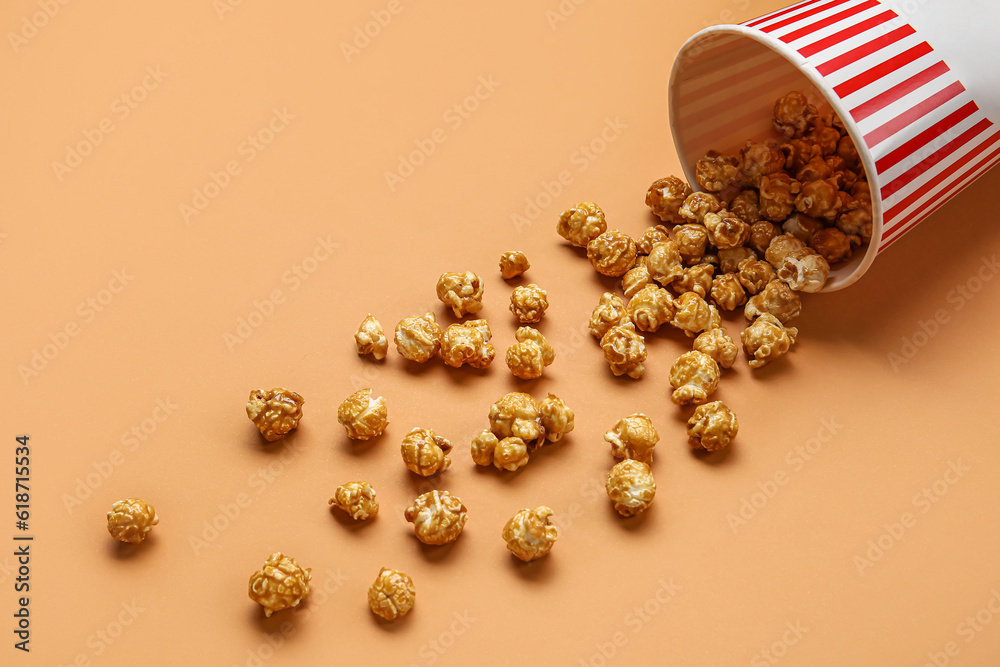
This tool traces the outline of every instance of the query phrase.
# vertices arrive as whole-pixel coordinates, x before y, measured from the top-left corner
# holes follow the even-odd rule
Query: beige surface
[[[607,283],[552,231],[559,210],[583,199],[600,202],[614,225],[637,235],[651,221],[642,197],[652,179],[678,171],[666,119],[666,83],[672,56],[685,38],[706,23],[755,17],[782,2],[586,2],[551,27],[560,3],[395,3],[391,22],[349,61],[340,48],[386,3],[241,3],[219,16],[221,2],[183,0],[153,8],[144,3],[68,3],[0,62],[4,94],[0,282],[3,286],[3,488],[10,490],[14,435],[29,433],[33,450],[32,654],[13,651],[13,493],[0,496],[2,664],[273,664],[430,664],[925,665],[990,666],[1000,653],[1000,545],[995,407],[998,227],[987,203],[1000,184],[995,171],[891,248],[854,289],[806,298],[795,354],[753,375],[741,359],[716,393],[738,413],[742,429],[728,456],[706,460],[690,455],[683,429],[688,413],[668,402],[668,367],[689,342],[675,331],[650,336],[648,372],[642,381],[612,378],[584,323]],[[389,329],[402,317],[432,310],[444,324],[454,320],[434,298],[435,280],[443,270],[476,270],[486,279],[485,307],[500,357],[516,329],[496,264],[501,250],[525,250],[533,265],[524,279],[547,288],[551,305],[541,327],[559,357],[536,383],[515,381],[500,359],[487,371],[406,365],[393,349],[384,365],[357,358],[351,334],[369,310]],[[559,395],[577,411],[577,429],[514,474],[475,469],[467,449],[494,399],[514,388]],[[653,465],[659,492],[647,517],[622,521],[600,488],[613,460],[602,433],[635,410],[651,415],[662,436]],[[245,592],[250,574],[278,549],[313,569],[314,595],[301,611],[264,617]],[[423,547],[401,515],[414,496],[434,486],[456,493],[470,509],[466,531],[452,547]],[[243,410],[250,388],[287,386],[306,397],[302,426],[292,437],[266,447]],[[524,565],[507,553],[499,532],[516,509],[551,505],[562,532],[548,559]],[[346,440],[335,409],[355,389],[369,385],[388,399],[391,423],[384,436],[366,445]],[[456,443],[451,469],[429,482],[414,478],[400,462],[399,441],[414,426],[429,427]],[[366,589],[384,565],[414,577],[418,604],[402,623],[382,624],[367,610]],[[104,514],[114,500],[131,495],[153,502],[161,522],[139,549],[119,549],[106,533]],[[376,521],[358,526],[331,513],[326,501],[339,483],[370,479],[382,505]],[[58,175],[51,164],[101,126],[113,128],[72,171]],[[236,174],[187,225],[180,209],[228,166]],[[433,153],[392,189],[384,177],[406,154],[437,139]],[[16,0],[0,10],[3,31],[19,31],[43,3]],[[70,328],[38,373],[23,380],[17,369]],[[246,138],[259,132],[272,142],[255,149]]]

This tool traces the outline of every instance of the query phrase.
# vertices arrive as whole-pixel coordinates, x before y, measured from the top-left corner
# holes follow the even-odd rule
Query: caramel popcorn
[[[625,304],[621,298],[612,292],[605,292],[602,296],[598,305],[594,310],[590,320],[589,327],[590,333],[600,340],[612,328],[626,323],[630,321]]]
[[[810,104],[802,92],[794,91],[776,100],[774,107],[774,128],[788,139],[802,136],[811,122],[817,117],[818,113],[816,107]]]
[[[848,236],[835,226],[818,231],[809,241],[809,245],[830,264],[837,263],[850,259],[855,248],[860,245],[861,241],[860,237],[856,235]]]
[[[141,543],[149,532],[159,521],[157,514],[153,506],[143,500],[136,498],[116,501],[107,515],[108,530],[112,537],[117,541],[135,544]]]
[[[813,235],[824,228],[823,223],[808,215],[801,213],[794,213],[782,223],[782,229],[785,235],[791,235],[808,244]]]
[[[689,195],[679,209],[678,212],[682,218],[698,223],[703,223],[705,215],[709,213],[715,213],[722,209],[722,205],[716,196],[710,193],[702,192],[696,192]]]
[[[631,298],[646,286],[650,284],[652,279],[648,268],[644,262],[635,266],[626,273],[622,279],[622,287],[624,294],[627,298]]]
[[[602,210],[595,204],[591,202],[582,202],[575,207],[568,209],[561,214],[556,229],[558,234],[575,246],[582,247],[587,247],[590,241],[602,234],[607,228],[605,216]]]
[[[782,356],[787,353],[796,339],[799,330],[793,327],[785,327],[778,318],[768,313],[763,313],[741,333],[741,338],[745,352],[750,359],[749,364],[751,368],[759,368]]]
[[[356,344],[357,353],[361,356],[370,354],[377,360],[383,360],[387,356],[388,342],[380,322],[369,313],[360,325],[354,336]]]
[[[764,254],[772,240],[781,233],[778,227],[772,223],[767,221],[760,221],[752,224],[748,243],[749,247],[753,249],[759,254]]]
[[[780,171],[785,165],[786,157],[777,145],[769,143],[757,143],[753,141],[747,141],[741,152],[742,159],[744,180],[755,187],[759,187],[761,178]],[[750,224],[753,223],[749,220],[744,220]]]
[[[359,521],[373,518],[377,515],[379,507],[374,489],[368,481],[355,481],[339,486],[335,491],[334,497],[330,498],[328,504],[335,506],[349,515],[352,519]]]
[[[735,196],[729,205],[730,212],[737,216],[749,225],[753,226],[760,221],[759,204],[759,196],[756,190],[752,189],[745,189]]]
[[[368,603],[373,613],[388,621],[393,621],[404,615],[411,610],[415,603],[415,589],[412,579],[406,574],[400,571],[382,567],[375,581],[368,590]]]
[[[513,392],[505,395],[496,401],[490,408],[489,417],[491,432],[499,438],[516,437],[529,444],[539,442],[545,434],[541,421],[539,407],[535,400],[528,394],[519,392]]]
[[[386,402],[384,397],[372,398],[372,388],[365,388],[354,393],[342,402],[338,410],[338,421],[344,427],[349,438],[357,440],[367,440],[381,435],[388,423]]]
[[[653,245],[660,242],[670,240],[669,230],[661,224],[656,226],[648,227],[636,241],[637,251],[640,254],[645,255],[649,254]]]
[[[617,277],[622,276],[634,265],[637,254],[637,249],[634,241],[626,234],[618,230],[608,230],[591,241],[587,246],[588,258],[596,271],[604,276]]]
[[[529,458],[527,445],[523,440],[517,437],[507,437],[498,441],[492,453],[492,461],[494,466],[499,469],[510,471],[514,471],[527,464]]]
[[[718,253],[720,272],[726,274],[737,273],[740,263],[747,259],[756,259],[756,253],[750,248],[741,246],[727,249],[720,249]]]
[[[789,141],[781,145],[781,149],[786,158],[785,169],[791,173],[796,173],[812,160],[817,157],[822,157],[822,150],[815,142],[809,139],[801,138],[797,138]]]
[[[267,391],[256,389],[251,391],[246,409],[248,415],[267,442],[273,442],[297,427],[302,415],[303,396],[282,387],[277,387]]]
[[[690,223],[676,226],[674,230],[674,242],[682,260],[689,265],[699,262],[705,253],[709,238],[708,228],[701,224]]]
[[[506,363],[512,374],[521,379],[528,380],[540,378],[544,367],[549,365],[554,361],[555,352],[545,337],[538,331],[530,327],[519,327],[515,333],[516,343],[509,348],[506,354]]]
[[[702,331],[711,328],[712,316],[712,310],[707,302],[694,291],[682,293],[675,301],[675,315],[671,325],[682,330],[687,335],[692,338]]]
[[[670,398],[676,405],[701,404],[707,401],[707,397],[717,388],[720,377],[719,366],[713,358],[704,352],[695,350],[681,354],[672,367],[670,375],[670,383],[674,390]]]
[[[650,284],[641,289],[628,303],[627,311],[631,320],[639,331],[655,332],[663,325],[671,322],[674,316],[674,305],[672,297],[666,289]]]
[[[710,357],[722,368],[731,368],[738,355],[738,347],[722,327],[707,330],[696,337],[693,344],[693,349],[706,354]]]
[[[850,168],[848,166],[845,160],[838,155],[833,155],[825,157],[824,159],[832,174],[832,177],[837,180],[840,188],[844,191],[849,191],[855,185],[858,180],[858,174]]]
[[[297,606],[310,593],[309,584],[312,569],[300,567],[293,558],[287,556],[277,551],[269,557],[260,570],[251,575],[249,582],[249,598],[264,607],[266,617],[270,617],[273,612]]]
[[[438,435],[431,429],[419,428],[413,428],[404,438],[401,445],[401,453],[405,466],[417,475],[428,477],[443,471],[450,466],[451,461],[447,454],[453,449],[450,441]]]
[[[696,449],[703,449],[711,453],[727,447],[737,434],[739,426],[736,416],[722,401],[715,401],[698,406],[689,421],[687,430],[691,446]]]
[[[782,280],[775,278],[766,284],[763,290],[756,295],[750,298],[744,309],[744,316],[751,321],[765,314],[773,315],[785,325],[801,313],[801,301],[799,296]]]
[[[861,170],[861,161],[856,147],[852,139],[848,136],[842,136],[838,142],[836,153],[840,158],[844,160],[846,168],[853,171]]]
[[[746,302],[746,293],[738,277],[735,274],[727,273],[714,277],[710,294],[714,303],[719,309],[727,311],[732,311]]]
[[[805,135],[806,138],[814,142],[820,149],[822,156],[828,156],[833,155],[837,150],[841,135],[839,130],[829,126],[822,120],[817,120],[812,123],[810,128]]]
[[[521,324],[536,323],[540,321],[548,307],[547,292],[534,283],[529,285],[515,287],[511,295],[509,308]]]
[[[865,244],[870,243],[873,230],[873,218],[871,202],[858,198],[842,211],[836,221],[836,228],[849,236],[859,236]]]
[[[806,247],[805,242],[789,234],[785,234],[774,237],[765,252],[765,258],[776,270],[782,268],[786,256],[792,252]]]
[[[545,431],[545,436],[548,441],[554,442],[559,440],[566,434],[572,431],[575,426],[575,414],[564,401],[553,394],[549,393],[547,397],[538,402],[541,424]]]
[[[507,522],[502,532],[502,536],[512,554],[522,561],[529,562],[547,555],[551,550],[558,537],[557,527],[550,522],[549,517],[554,513],[548,506],[539,506],[532,510],[526,508],[519,511]]]
[[[748,259],[739,262],[737,277],[748,294],[755,295],[764,289],[767,284],[775,278],[775,274],[772,266],[767,261],[755,259]]]
[[[471,453],[473,461],[480,466],[488,466],[492,464],[494,460],[493,455],[499,440],[490,429],[485,429],[473,438],[471,446]]]
[[[684,269],[678,245],[673,241],[664,241],[653,245],[646,259],[646,263],[652,279],[664,286],[669,284],[683,273]]]
[[[654,448],[659,440],[659,436],[650,418],[643,413],[636,413],[618,421],[610,430],[605,433],[604,439],[611,444],[613,457],[620,459],[629,459],[645,463],[651,462]]]
[[[711,287],[715,267],[711,264],[705,263],[702,263],[686,268],[683,274],[671,284],[672,288],[680,295],[689,292],[695,293],[703,299],[707,297]]]
[[[652,503],[656,491],[655,482],[650,467],[647,463],[629,459],[625,459],[614,466],[607,476],[606,489],[609,497],[614,504],[614,508],[622,517],[632,517],[647,509]]]
[[[775,222],[780,222],[787,218],[795,209],[796,197],[800,192],[801,184],[783,172],[778,172],[761,178],[759,192],[759,211],[762,218]]]
[[[442,332],[433,313],[428,313],[422,317],[407,317],[397,324],[394,337],[397,352],[407,360],[423,363],[437,355],[440,349]]]
[[[601,347],[613,373],[617,376],[625,374],[634,379],[639,379],[643,375],[644,369],[643,363],[647,355],[645,342],[641,335],[636,333],[634,324],[627,322],[626,324],[615,326],[606,333],[601,340]]]
[[[792,251],[785,256],[782,266],[777,271],[777,276],[786,283],[794,290],[812,293],[820,291],[826,283],[830,269],[829,263],[820,255],[812,249],[807,247]]]
[[[482,297],[483,299],[484,286],[479,276],[471,271],[463,272],[446,272],[441,275],[436,286],[436,293],[439,300],[452,309],[455,317],[459,318],[469,314],[475,314],[483,308]]]
[[[735,156],[720,154],[714,151],[709,151],[704,157],[696,162],[696,179],[698,183],[706,192],[719,192],[740,181],[741,177],[741,160]]]
[[[492,362],[495,356],[495,347],[490,343],[491,333],[488,323],[484,318],[449,325],[442,335],[440,353],[445,364],[457,368],[467,364],[478,369],[487,368]]]
[[[411,506],[405,510],[404,516],[407,521],[413,523],[416,536],[423,544],[434,545],[441,545],[454,541],[461,534],[467,519],[467,510],[459,498],[446,491],[432,490],[416,498]]]
[[[821,156],[814,156],[796,172],[795,179],[803,183],[813,181],[827,179],[833,177],[833,171],[829,163]]]
[[[646,194],[645,203],[655,215],[665,222],[675,223],[680,221],[678,210],[688,196],[692,195],[692,190],[687,183],[674,175],[653,182]]]
[[[523,275],[530,267],[530,263],[524,253],[519,251],[510,251],[502,254],[500,258],[499,265],[502,277],[507,280]]]
[[[798,211],[813,217],[832,221],[836,219],[840,210],[843,206],[843,202],[840,196],[838,183],[834,178],[806,182],[801,185],[801,189],[795,200],[795,206]]]

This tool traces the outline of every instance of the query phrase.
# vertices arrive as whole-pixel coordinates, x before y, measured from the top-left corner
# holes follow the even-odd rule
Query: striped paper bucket
[[[840,115],[862,157],[872,190],[874,224],[871,245],[846,264],[833,269],[826,292],[852,285],[870,266],[876,256],[1000,160],[1000,132],[990,119],[1000,117],[1000,48],[995,40],[1000,14],[993,0],[807,0],[740,25],[719,25],[700,31],[684,44],[675,61],[670,82],[670,119],[675,145],[688,180],[694,184],[694,163],[710,149],[736,154],[748,138],[760,141],[772,135],[771,118],[774,101],[791,90],[800,90],[815,104],[830,107]]]

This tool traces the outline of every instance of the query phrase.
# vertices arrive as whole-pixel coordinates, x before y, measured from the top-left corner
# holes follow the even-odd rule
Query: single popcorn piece
[[[740,334],[746,355],[750,358],[749,364],[751,368],[759,368],[779,358],[787,353],[795,342],[798,332],[797,328],[784,326],[778,318],[770,314],[766,313],[761,315]]]
[[[765,252],[765,259],[777,270],[783,266],[785,258],[791,252],[807,247],[804,241],[790,234],[786,234],[774,237]]]
[[[540,321],[548,307],[547,292],[534,283],[529,285],[515,287],[511,295],[509,308],[521,324],[536,323]]]
[[[796,209],[800,212],[815,218],[820,218],[830,221],[835,220],[843,206],[843,201],[840,196],[839,185],[835,179],[830,178],[823,180],[816,180],[802,183],[800,191],[795,200]]]
[[[779,146],[773,143],[759,143],[752,141],[747,141],[744,147],[741,151],[743,176],[746,183],[758,187],[762,177],[776,173],[784,169],[786,158]],[[751,225],[752,221],[746,220]]]
[[[530,268],[530,264],[524,253],[520,251],[509,251],[502,254],[500,258],[499,265],[502,276],[506,281],[522,275]]]
[[[246,408],[247,413],[266,441],[271,442],[277,440],[297,427],[302,416],[303,397],[297,393],[282,387],[277,387],[268,391],[257,389],[251,391]]]
[[[617,277],[624,275],[634,264],[637,256],[637,248],[633,239],[621,231],[612,229],[605,232],[591,241],[587,247],[588,258],[596,271],[604,276]]]
[[[713,194],[705,192],[695,192],[688,196],[678,211],[681,217],[688,221],[699,223],[703,223],[705,216],[709,213],[716,213],[722,209],[722,205],[718,198]]]
[[[297,606],[310,593],[309,584],[312,569],[300,567],[293,558],[286,556],[279,551],[270,555],[260,570],[251,575],[249,582],[249,598],[264,607],[266,617],[270,617],[273,612]]]
[[[548,506],[540,506],[533,509],[523,509],[517,512],[506,524],[501,535],[512,554],[522,561],[528,562],[541,558],[549,553],[557,539],[558,533],[557,527],[551,523],[549,519],[553,512]]]
[[[747,242],[748,246],[754,250],[760,255],[764,254],[772,241],[775,237],[781,235],[781,230],[774,224],[768,221],[760,221],[751,225],[751,231]]]
[[[383,360],[387,356],[388,342],[381,324],[370,312],[360,325],[354,336],[358,356],[370,355],[377,360]]]
[[[756,259],[758,255],[750,248],[741,246],[727,249],[721,249],[718,251],[719,263],[719,268],[722,274],[734,274],[739,270],[739,266],[741,262],[747,259]]]
[[[777,276],[789,285],[793,290],[811,293],[819,292],[826,283],[830,270],[829,263],[813,249],[806,247],[791,252],[786,255],[782,265],[777,271]]]
[[[491,335],[490,327],[485,319],[477,319],[454,324],[447,327],[442,336],[440,352],[444,363],[452,367],[458,368],[466,364],[478,369],[483,369],[489,367],[495,357],[495,347],[490,343]]]
[[[512,374],[521,379],[527,380],[536,379],[542,376],[543,368],[553,363],[555,356],[555,351],[544,336],[534,328],[528,327],[519,327],[515,333],[516,343],[507,350],[505,361]]]
[[[668,229],[662,225],[655,225],[647,228],[636,241],[637,253],[641,255],[648,255],[653,245],[660,242],[670,240],[670,234]]]
[[[646,263],[652,279],[664,286],[668,285],[683,274],[684,268],[678,245],[673,241],[664,241],[653,245],[649,254],[646,258]]]
[[[646,359],[647,353],[644,340],[640,334],[636,333],[634,324],[627,322],[626,324],[613,327],[604,336],[601,340],[601,347],[613,373],[617,376],[626,375],[634,379],[640,379],[644,372],[643,363]]]
[[[739,157],[721,154],[715,151],[709,151],[704,157],[696,162],[696,180],[702,189],[709,192],[721,192],[731,185],[739,183],[742,175],[741,170],[742,164]]]
[[[480,276],[470,271],[463,272],[446,272],[441,275],[436,286],[436,293],[439,300],[452,309],[455,317],[460,318],[468,314],[475,314],[483,308],[482,300],[484,291],[484,286]]]
[[[345,429],[348,437],[355,440],[367,440],[381,435],[388,424],[387,407],[385,397],[372,398],[372,388],[365,388],[354,393],[342,402],[338,409],[338,421]]]
[[[816,107],[809,103],[805,96],[801,92],[793,91],[775,101],[773,116],[775,129],[789,139],[802,136],[805,132],[808,126],[818,115]]]
[[[368,590],[368,603],[373,613],[387,621],[394,621],[409,612],[415,604],[415,588],[411,577],[400,571],[382,567],[375,581]]]
[[[138,544],[144,540],[149,532],[159,521],[157,514],[153,506],[142,499],[131,498],[123,500],[116,501],[107,515],[108,530],[111,536],[117,541]]]
[[[428,313],[422,317],[407,317],[397,324],[394,337],[397,352],[407,360],[424,363],[437,355],[440,349],[442,332],[433,313]]]
[[[352,481],[338,487],[335,491],[334,497],[330,498],[328,504],[335,506],[346,513],[357,522],[373,518],[377,515],[379,507],[374,489],[368,481]]]
[[[738,355],[738,348],[735,343],[725,330],[721,328],[713,328],[698,335],[694,340],[693,349],[706,354],[710,357],[722,368],[727,369],[732,367]]]
[[[618,421],[611,429],[605,433],[604,439],[611,444],[612,454],[616,459],[629,459],[645,463],[651,463],[654,448],[659,440],[659,436],[650,418],[643,413],[636,413]]]
[[[483,467],[491,465],[494,461],[494,453],[499,440],[490,429],[485,429],[473,438],[471,446],[471,453],[473,461],[478,465]]]
[[[587,247],[590,241],[606,231],[607,225],[604,212],[595,204],[591,202],[583,202],[574,207],[563,211],[558,221],[556,229],[558,234],[575,246],[582,247]]]
[[[742,191],[730,202],[729,207],[730,212],[738,217],[746,223],[752,226],[760,221],[759,204],[759,195],[757,191],[753,189],[746,189]]]
[[[622,287],[625,297],[631,298],[646,286],[650,284],[652,280],[647,264],[643,263],[637,264],[622,277]]]
[[[841,137],[840,131],[836,128],[830,127],[824,119],[816,119],[810,124],[804,137],[814,142],[820,149],[821,155],[826,156],[830,156],[836,153]]]
[[[823,180],[833,176],[833,171],[829,163],[821,156],[814,156],[794,174],[796,179],[803,183],[810,181]]]
[[[796,198],[800,191],[802,185],[784,172],[778,172],[761,178],[759,193],[759,211],[762,218],[774,222],[780,222],[786,219],[795,209]]]
[[[564,435],[572,431],[575,426],[575,414],[564,401],[550,392],[545,398],[538,402],[541,423],[545,431],[545,436],[548,441],[553,442],[560,440]]]
[[[404,463],[409,470],[423,477],[428,477],[443,471],[450,466],[451,461],[447,454],[453,449],[450,441],[438,435],[431,429],[419,428],[413,428],[404,438],[401,445],[401,453]]]
[[[632,517],[648,509],[652,502],[656,491],[655,483],[650,466],[646,463],[630,459],[625,459],[614,466],[607,476],[606,489],[609,497],[614,504],[614,508],[622,517]]]
[[[542,425],[540,412],[538,404],[530,395],[520,392],[513,392],[505,395],[499,399],[491,406],[489,414],[490,430],[498,438],[517,437],[529,444],[539,443],[545,436],[545,431]]]
[[[768,283],[776,277],[772,266],[764,260],[752,259],[747,258],[739,263],[737,276],[741,284],[750,295],[755,295],[762,291]]]
[[[670,285],[680,296],[687,292],[693,292],[703,299],[707,297],[711,287],[715,268],[712,264],[706,263],[700,263],[685,269],[684,273]]]
[[[838,263],[850,259],[853,254],[854,249],[861,245],[861,236],[854,235],[848,236],[835,226],[819,230],[809,241],[809,245],[830,264]]]
[[[693,338],[700,333],[711,328],[713,315],[709,304],[696,291],[682,293],[675,301],[675,316],[671,323],[675,327],[684,331],[686,335]]]
[[[605,292],[602,296],[598,305],[593,312],[590,320],[589,327],[591,334],[600,340],[614,327],[624,324],[630,321],[625,303],[619,296],[611,292]]]
[[[663,325],[668,324],[672,321],[675,314],[675,309],[672,297],[667,290],[650,283],[632,297],[627,306],[627,311],[631,320],[639,331],[656,332]]]
[[[686,199],[693,193],[690,186],[683,180],[675,176],[669,176],[653,182],[647,191],[645,202],[652,212],[664,222],[675,223],[680,221],[678,210]]]
[[[509,471],[514,471],[522,467],[528,463],[529,457],[527,444],[521,439],[517,437],[507,437],[498,441],[492,455],[492,463],[498,469]]]
[[[732,311],[746,302],[746,293],[737,275],[730,273],[717,276],[713,279],[712,287],[710,293],[711,298],[714,303],[719,309],[727,311]]]
[[[794,236],[805,243],[809,243],[812,236],[824,228],[824,224],[818,220],[810,216],[803,213],[795,213],[785,220],[782,226],[782,231],[786,234]]]
[[[676,405],[699,404],[705,403],[709,395],[714,392],[718,385],[720,374],[719,366],[713,358],[704,352],[695,350],[682,354],[672,366],[670,376],[670,383],[674,390],[670,398]]]
[[[735,414],[721,401],[714,401],[698,406],[689,421],[687,431],[692,448],[715,452],[728,446],[738,433],[739,425]]]
[[[700,262],[705,253],[709,238],[708,229],[702,224],[689,223],[674,227],[674,242],[683,262],[688,265]]]
[[[787,324],[801,313],[801,298],[784,281],[775,278],[768,282],[762,291],[750,298],[744,309],[744,314],[748,321],[752,321],[764,314],[769,314],[780,320],[783,324]]]
[[[407,521],[414,524],[415,535],[422,543],[430,545],[441,545],[454,541],[461,533],[467,520],[467,509],[458,497],[446,491],[433,490],[423,494],[414,500],[412,505],[405,510],[404,516]]]

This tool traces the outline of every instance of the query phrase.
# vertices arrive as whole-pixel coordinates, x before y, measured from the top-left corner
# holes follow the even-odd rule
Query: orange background
[[[666,87],[671,60],[684,39],[709,23],[746,20],[782,6],[782,1],[504,3],[179,1],[161,4],[14,1],[2,6],[3,206],[0,282],[4,287],[3,479],[12,480],[14,436],[29,433],[32,450],[32,653],[14,651],[13,481],[0,483],[1,663],[58,665],[196,664],[911,665],[991,665],[1000,653],[1000,545],[995,405],[999,227],[989,220],[1000,171],[988,175],[886,252],[855,288],[806,298],[793,355],[753,374],[741,359],[717,392],[740,416],[740,435],[727,455],[703,460],[690,454],[683,427],[689,414],[668,402],[667,371],[689,342],[675,331],[649,336],[649,367],[642,381],[614,378],[584,326],[606,282],[553,232],[559,211],[581,200],[598,201],[614,226],[636,234],[653,222],[642,199],[651,180],[680,170],[669,139]],[[486,372],[404,364],[393,350],[384,365],[357,358],[351,334],[369,310],[390,330],[401,317],[432,310],[444,324],[453,321],[433,295],[441,271],[469,269],[482,274],[499,360]],[[558,394],[577,412],[576,430],[514,475],[476,468],[467,450],[495,398],[513,389]],[[514,380],[501,361],[515,330],[496,260],[515,247],[532,259],[528,279],[548,289],[551,305],[541,328],[558,349],[556,363],[534,384]],[[601,435],[618,419],[637,410],[650,414],[662,435],[654,461],[657,501],[645,517],[622,521],[601,489],[613,459]],[[279,549],[313,570],[314,596],[300,610],[265,618],[246,593],[248,576]],[[451,490],[470,508],[466,532],[450,547],[420,546],[401,513],[414,496],[431,487]],[[279,384],[305,395],[304,420],[295,435],[266,447],[243,410],[250,389]],[[552,506],[562,532],[551,556],[531,565],[512,559],[499,536],[504,523],[518,508]],[[369,446],[349,442],[335,419],[339,401],[364,385],[387,397],[392,424]],[[415,425],[433,428],[456,444],[452,468],[430,481],[415,479],[399,461],[398,442]],[[417,606],[401,623],[382,624],[367,609],[366,590],[382,565],[407,571],[417,583]],[[132,495],[153,502],[162,521],[140,548],[121,548],[106,534],[105,513],[114,500]],[[373,482],[383,509],[371,525],[350,525],[326,506],[336,486],[354,478]],[[434,151],[391,187],[384,175],[429,140]],[[385,23],[362,49],[344,52],[374,13]],[[59,8],[35,32],[25,26],[44,4]]]

